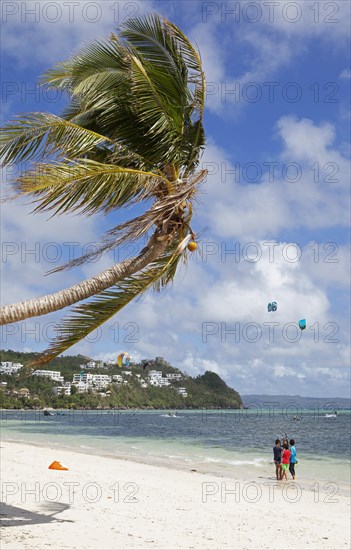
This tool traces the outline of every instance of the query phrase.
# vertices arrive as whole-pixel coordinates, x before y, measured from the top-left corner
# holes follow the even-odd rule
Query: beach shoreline
[[[146,548],[161,549],[206,549],[281,548],[282,536],[286,547],[335,549],[350,548],[350,500],[345,492],[318,482],[306,486],[306,482],[275,482],[271,471],[269,477],[259,475],[252,469],[233,469],[233,476],[222,476],[196,471],[196,466],[189,465],[188,471],[147,464],[126,458],[118,458],[88,454],[52,446],[46,447],[36,444],[1,441],[2,484],[2,549],[29,549],[50,547],[60,549],[142,549]],[[48,470],[48,466],[56,459],[69,471]]]
[[[251,467],[246,464],[240,464],[226,465],[225,470],[222,463],[218,467],[216,463],[209,462],[205,463],[195,460],[186,462],[179,460],[158,457],[139,454],[126,453],[119,450],[117,453],[112,450],[108,452],[104,449],[97,447],[95,448],[83,446],[75,447],[70,444],[57,443],[54,448],[50,442],[46,443],[35,441],[25,441],[9,437],[7,436],[1,438],[2,443],[18,444],[41,449],[50,447],[58,450],[86,456],[95,457],[96,459],[103,458],[143,465],[154,466],[168,471],[191,472],[195,472],[200,475],[206,476],[213,476],[217,478],[225,478],[236,479],[247,482],[252,479],[259,479],[267,482],[275,481],[275,466],[273,461],[266,460],[258,467],[253,462]],[[327,476],[322,477],[318,477],[318,482],[324,485],[328,483],[337,485],[338,493],[347,496],[351,494],[351,484],[349,481],[337,479],[336,476],[332,479]],[[304,465],[296,472],[299,488],[306,490],[313,490],[314,483],[317,483],[317,476],[312,479],[305,475]]]

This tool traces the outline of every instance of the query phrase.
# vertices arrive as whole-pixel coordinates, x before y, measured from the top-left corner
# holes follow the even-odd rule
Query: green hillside
[[[72,396],[55,396],[51,389],[59,383],[46,378],[31,376],[31,371],[27,365],[39,354],[17,352],[10,350],[0,350],[0,361],[10,361],[14,363],[20,363],[24,365],[17,375],[0,374],[0,381],[8,384],[0,389],[0,407],[5,409],[12,408],[41,408],[45,407],[62,408],[120,408],[181,409],[206,408],[241,408],[243,404],[239,393],[231,388],[215,373],[208,371],[202,375],[192,378],[174,367],[162,358],[148,359],[149,365],[145,371],[142,367],[143,362],[131,364],[131,368],[127,369],[119,368],[115,365],[104,365],[98,368],[83,371],[93,374],[106,374],[110,376],[117,374],[122,374],[126,371],[133,373],[128,377],[128,384],[118,386],[112,383],[102,391],[90,391],[79,394],[75,386],[71,386]],[[80,365],[87,363],[90,358],[79,355],[59,357],[52,361],[44,370],[53,370],[60,371],[65,380],[71,382],[74,374],[79,374],[81,370]],[[146,381],[150,370],[162,371],[163,375],[170,373],[179,373],[183,375],[182,381],[173,381],[173,387],[159,387],[149,386],[143,389],[137,376]],[[185,398],[177,392],[178,386],[186,389],[188,394]]]

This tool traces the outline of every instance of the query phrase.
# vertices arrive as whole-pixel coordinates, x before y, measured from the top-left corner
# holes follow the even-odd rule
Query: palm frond
[[[159,279],[163,277],[173,278],[180,257],[174,243],[165,254],[147,268],[134,277],[127,278],[120,284],[95,296],[93,300],[73,308],[72,314],[64,319],[58,330],[58,336],[48,349],[39,358],[34,360],[30,366],[37,366],[46,364],[75,344],[80,341],[116,314],[135,298],[139,295],[143,293]]]
[[[204,144],[204,134],[202,122],[205,103],[206,85],[205,77],[200,56],[191,43],[178,27],[171,22],[166,21],[180,45],[180,49],[182,57],[189,71],[189,82],[193,83],[194,89],[193,95],[194,99],[193,108],[197,115],[194,121],[192,112],[190,117],[194,125],[195,131],[188,143],[192,144],[192,150],[189,156],[190,162],[185,171],[185,177],[191,173],[198,164],[198,158]],[[198,121],[197,126],[195,123]]]
[[[0,139],[0,154],[3,158],[3,164],[7,165],[28,160],[44,159],[52,156],[59,157],[69,157],[73,159],[81,156],[95,148],[110,143],[109,139],[102,135],[74,124],[54,115],[46,113],[28,113],[18,117],[3,128]]]
[[[199,54],[188,39],[177,26],[170,21],[164,18],[165,23],[172,33],[179,44],[179,52],[189,72],[188,80],[194,85],[194,94],[195,104],[194,106],[197,110],[199,114],[199,118],[202,118],[204,109],[206,88],[205,83],[205,76],[202,67],[201,59]]]
[[[41,83],[51,88],[67,90],[70,94],[75,93],[75,87],[78,86],[89,77],[110,71],[120,71],[124,69],[125,65],[123,49],[114,40],[104,41],[95,40],[81,49],[78,55],[73,56],[71,59],[58,64],[53,68],[44,73],[41,79]]]
[[[179,227],[179,234],[182,239],[182,231],[187,233],[192,215],[191,198],[195,191],[195,187],[204,176],[204,170],[193,181],[187,182],[175,188],[172,194],[164,196],[161,200],[156,201],[146,212],[139,216],[121,224],[109,230],[104,236],[101,243],[95,246],[93,251],[72,260],[49,271],[50,274],[79,266],[87,262],[101,257],[101,254],[112,250],[126,242],[132,243],[137,241],[149,233],[153,226],[158,226],[162,224],[163,230],[181,207],[184,211],[183,205],[187,202],[188,213],[184,215],[184,219],[183,228]]]
[[[73,110],[66,112],[72,121],[79,124],[93,123],[102,133],[115,140],[119,140],[137,153],[150,132],[155,147],[162,148],[164,154],[168,144],[172,146],[175,138],[177,137],[173,119],[167,111],[167,93],[162,98],[159,92],[159,82],[150,80],[143,63],[122,43],[110,40],[110,44],[96,42],[84,49],[80,55],[73,58],[70,62],[62,64],[45,75],[43,81],[54,87],[68,87],[75,103]],[[150,64],[147,70],[153,70]],[[160,154],[156,150],[155,157]]]
[[[169,111],[169,101],[167,96],[161,94],[157,86],[158,81],[152,81],[146,69],[148,68],[136,56],[131,56],[132,63],[131,70],[131,78],[132,84],[131,88],[135,98],[134,107],[138,117],[149,129],[150,134],[161,137],[167,132],[171,132],[170,138],[178,138],[174,120]]]
[[[182,155],[181,159],[183,167],[185,167],[183,176],[185,177],[194,172],[198,165],[200,157],[205,145],[205,135],[203,125],[201,120],[197,120],[196,122],[188,124],[185,129],[181,147],[180,148]]]
[[[167,99],[169,106],[175,119],[182,120],[186,104],[191,102],[191,94],[187,87],[187,68],[180,54],[177,42],[174,38],[173,34],[160,16],[155,14],[144,17],[137,17],[126,21],[122,26],[121,36],[126,40],[127,47],[132,47],[132,52],[142,61],[143,65],[147,66],[147,71],[152,81],[157,82],[157,88],[163,96]]]
[[[120,36],[126,40],[127,44],[131,44],[138,50],[145,60],[153,64],[161,66],[166,71],[171,73],[174,78],[175,85],[182,80],[183,86],[186,73],[186,66],[180,54],[177,41],[166,19],[155,13],[144,16],[131,18],[122,23],[121,28]]]
[[[187,175],[196,167],[200,153],[204,143],[204,134],[202,124],[205,96],[205,79],[199,55],[184,34],[166,18],[153,14],[146,17],[137,17],[123,23],[121,35],[134,45],[134,50],[142,57],[144,66],[149,62],[151,67],[148,73],[157,83],[157,89],[165,93],[171,108],[174,104],[176,107],[172,112],[173,117],[182,127],[183,140],[178,146],[178,157],[173,159],[179,164],[186,164],[190,158],[190,165],[186,173]],[[167,75],[162,79],[162,73]]]
[[[87,159],[80,159],[79,161],[47,164],[38,164],[34,170],[26,172],[18,177],[16,181],[17,190],[21,194],[33,194],[38,205],[34,212],[53,210],[53,215],[78,211],[86,215],[90,215],[100,211],[106,213],[115,208],[119,208],[153,196],[156,188],[162,183],[166,186],[170,184],[165,177],[149,172],[102,163]]]
[[[69,120],[108,137],[140,157],[149,165],[160,165],[173,164],[187,167],[186,176],[196,167],[204,142],[202,122],[205,93],[205,81],[199,55],[186,37],[178,28],[165,18],[155,14],[132,18],[122,24],[120,38],[112,34],[107,42],[97,41],[87,46],[76,56],[44,75],[45,85],[68,88],[72,96],[72,104],[63,116]]]

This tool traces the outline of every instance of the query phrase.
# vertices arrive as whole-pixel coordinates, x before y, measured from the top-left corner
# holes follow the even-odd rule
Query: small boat
[[[44,416],[54,416],[54,413],[51,411],[47,409],[44,409],[43,412]]]
[[[334,413],[330,413],[332,414],[326,414],[325,417],[328,418],[336,418],[338,415]]]

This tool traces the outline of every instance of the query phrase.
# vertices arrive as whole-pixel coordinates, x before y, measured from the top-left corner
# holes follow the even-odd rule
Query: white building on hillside
[[[170,385],[170,381],[166,378],[162,376],[162,371],[159,371],[153,370],[148,373],[149,384],[156,387],[168,386]]]
[[[150,370],[148,374],[148,378],[151,379],[155,379],[162,378],[162,371]]]
[[[77,388],[78,393],[85,393],[91,388],[88,384],[81,381],[75,384],[74,384]]]
[[[86,369],[103,368],[103,362],[95,363],[97,362],[90,360],[92,361],[89,361],[85,364],[84,365],[80,365],[80,367],[82,370]]]
[[[72,383],[75,384],[80,383],[78,382],[83,382],[89,385],[92,385],[93,383],[93,375],[90,373],[86,373],[82,374],[74,374]]]
[[[17,373],[22,367],[23,369],[23,365],[19,363],[5,362],[1,362],[0,371],[1,373],[5,374],[9,374],[13,375]]]
[[[59,371],[41,370],[37,370],[31,375],[33,376],[46,377],[51,379],[62,383],[64,382],[64,378]]]
[[[53,393],[56,395],[65,395],[70,396],[71,394],[71,384],[66,382],[64,386],[57,386],[52,388]]]
[[[160,387],[161,385],[159,381],[159,379],[150,379],[149,381],[149,385],[151,386]]]
[[[95,375],[93,375],[93,385],[98,389],[102,389],[106,387],[107,385],[111,384],[111,377],[107,375],[97,374]]]
[[[86,373],[82,374],[74,374],[72,384],[76,385],[76,387],[79,383],[81,388],[82,386],[83,383],[87,388],[91,388],[95,387],[96,389],[100,389],[104,388],[111,383],[112,380],[110,376],[103,374],[97,374]]]
[[[182,387],[178,388],[177,389],[178,393],[180,393],[183,397],[187,397],[188,394],[187,393],[186,388]]]
[[[162,371],[152,370],[148,372],[148,377],[150,385],[158,387],[160,386],[160,381],[162,378]]]
[[[182,374],[174,373],[168,373],[167,375],[166,373],[166,378],[170,380],[179,381],[182,379]]]

